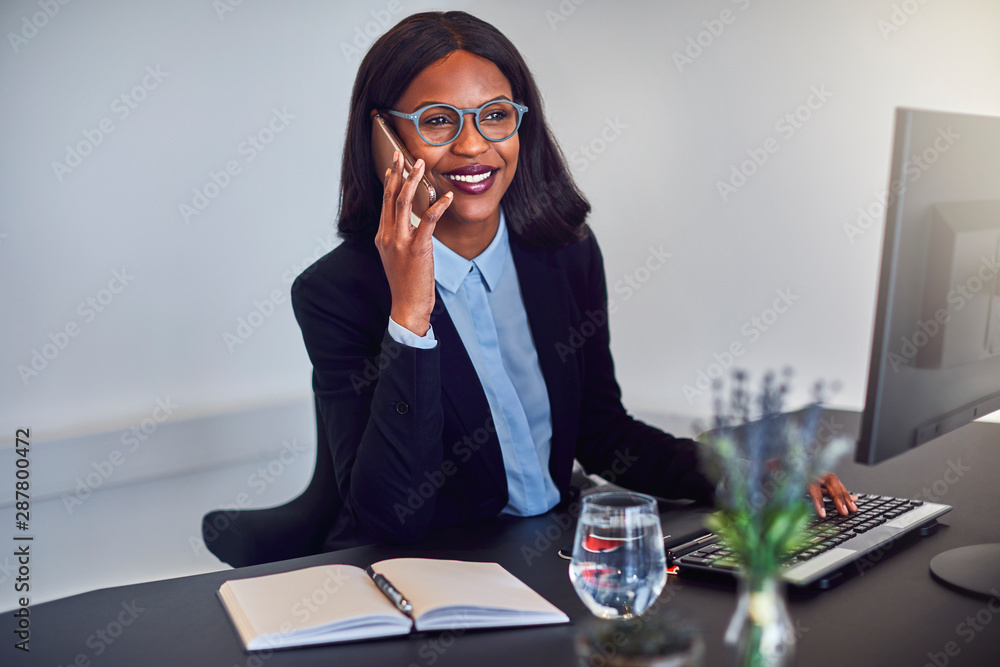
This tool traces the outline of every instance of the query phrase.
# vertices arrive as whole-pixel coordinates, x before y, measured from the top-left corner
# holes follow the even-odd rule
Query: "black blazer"
[[[329,492],[340,510],[324,546],[329,549],[376,541],[412,541],[432,527],[470,522],[497,515],[508,502],[507,483],[499,443],[481,383],[439,295],[430,321],[439,345],[428,351],[397,344],[386,332],[391,299],[380,257],[372,241],[348,240],[299,275],[292,288],[292,303],[313,367],[313,384],[321,422],[331,446],[338,489]],[[601,253],[592,232],[586,239],[556,250],[530,250],[511,235],[511,251],[551,407],[552,435],[549,468],[554,482],[566,500],[574,456],[588,469],[630,488],[676,498],[709,499],[713,489],[697,468],[696,442],[676,438],[630,417],[623,407],[610,353],[606,287]]]

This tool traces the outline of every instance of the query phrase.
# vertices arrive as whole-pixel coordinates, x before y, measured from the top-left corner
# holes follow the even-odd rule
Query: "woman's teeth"
[[[490,171],[474,175],[446,175],[446,178],[455,181],[470,183],[476,183],[484,181],[494,173],[494,171]]]

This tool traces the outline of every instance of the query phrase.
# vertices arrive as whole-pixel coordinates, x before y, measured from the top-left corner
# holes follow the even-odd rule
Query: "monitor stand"
[[[930,567],[931,571],[936,578],[961,590],[983,596],[1000,598],[1000,543],[961,547],[944,552],[931,559]]]

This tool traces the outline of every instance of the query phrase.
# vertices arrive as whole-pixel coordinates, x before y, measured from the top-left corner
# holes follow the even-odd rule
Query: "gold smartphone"
[[[403,178],[407,178],[413,167],[415,160],[405,147],[381,114],[376,113],[373,117],[372,138],[372,152],[374,160],[376,174],[381,182],[384,178],[386,170],[391,168],[394,151],[400,151],[404,160],[404,167]],[[416,227],[429,206],[436,201],[437,195],[434,186],[423,175],[415,193],[411,209],[411,224]]]

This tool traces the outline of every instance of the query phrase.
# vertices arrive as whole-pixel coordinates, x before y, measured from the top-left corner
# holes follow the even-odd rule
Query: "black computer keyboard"
[[[826,500],[826,518],[816,517],[807,527],[805,544],[787,557],[782,574],[784,580],[794,585],[827,587],[833,583],[844,567],[893,542],[903,535],[920,528],[926,535],[936,524],[936,519],[952,509],[948,505],[869,494],[859,494],[856,503],[858,511],[847,516],[839,515],[831,499]],[[673,554],[673,562],[679,566],[682,573],[687,570],[723,573],[736,573],[739,567],[731,552],[713,537],[701,540],[690,552]]]

